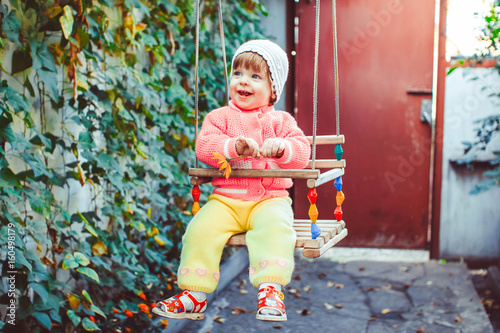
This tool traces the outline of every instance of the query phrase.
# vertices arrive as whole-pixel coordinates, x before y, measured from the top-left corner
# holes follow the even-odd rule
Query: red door
[[[346,197],[342,207],[349,234],[339,245],[348,246],[423,249],[427,246],[430,160],[430,125],[421,122],[421,106],[431,100],[435,0],[337,0],[337,13],[340,95],[340,131],[347,138],[343,148],[347,165],[343,179],[343,191]],[[312,98],[313,90],[315,1],[300,1],[295,3],[295,15],[298,19],[298,43],[295,47],[295,106],[298,123],[308,136],[312,134]],[[331,1],[321,1],[318,107],[318,135],[335,134],[335,113],[333,77],[332,18]],[[335,190],[332,182],[318,188],[319,219],[332,219],[335,206]],[[306,182],[296,181],[295,208],[297,218],[307,218],[308,205]],[[333,151],[324,151],[325,146],[318,146],[317,158],[333,158]]]

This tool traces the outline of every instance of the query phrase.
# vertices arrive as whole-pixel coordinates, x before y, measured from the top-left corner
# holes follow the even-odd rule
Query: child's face
[[[246,110],[250,110],[269,105],[272,92],[271,83],[266,72],[261,71],[257,71],[251,68],[247,69],[240,67],[233,70],[230,81],[229,92],[231,99],[239,108]]]

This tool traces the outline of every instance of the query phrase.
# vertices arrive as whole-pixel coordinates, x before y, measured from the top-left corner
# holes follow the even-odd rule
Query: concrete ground
[[[334,248],[318,259],[307,259],[297,253],[295,273],[291,283],[285,288],[285,299],[288,321],[279,323],[262,322],[255,319],[255,311],[257,307],[257,289],[249,284],[247,268],[229,280],[226,287],[212,296],[205,320],[199,322],[189,321],[169,320],[169,327],[165,332],[287,332],[350,332],[379,333],[392,332],[445,333],[450,332],[495,333],[471,280],[468,269],[464,263],[442,263],[430,260],[427,251],[355,249],[354,248]],[[238,252],[236,271],[241,271],[242,263],[247,260],[245,250]],[[230,265],[223,266],[223,272],[233,270]]]

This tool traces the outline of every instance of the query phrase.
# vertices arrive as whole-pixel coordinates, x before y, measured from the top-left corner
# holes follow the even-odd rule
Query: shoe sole
[[[162,311],[156,307],[152,309],[152,312],[158,315],[171,319],[182,319],[199,320],[203,320],[204,318],[204,313],[171,313]]]
[[[287,317],[285,313],[285,315],[276,316],[278,315],[269,315],[257,314],[256,317],[256,319],[263,321],[277,322],[286,321],[287,321]]]

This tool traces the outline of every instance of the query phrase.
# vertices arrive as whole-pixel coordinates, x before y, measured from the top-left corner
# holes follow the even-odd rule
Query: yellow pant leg
[[[178,283],[180,288],[185,289],[210,293],[216,289],[220,277],[219,268],[220,261],[223,249],[227,241],[233,234],[246,231],[241,226],[240,211],[244,210],[233,206],[239,201],[227,198],[217,195],[211,195],[208,201],[201,209],[188,225],[185,235],[183,237],[183,246],[180,265],[178,272]]]
[[[293,211],[291,207],[291,199],[284,197],[265,199],[258,203],[254,208],[249,219],[250,229],[246,235],[246,240],[249,253],[250,263],[250,282],[256,286],[264,282],[271,282],[286,285],[290,282],[294,267],[294,253],[296,238],[295,232],[293,228]]]

